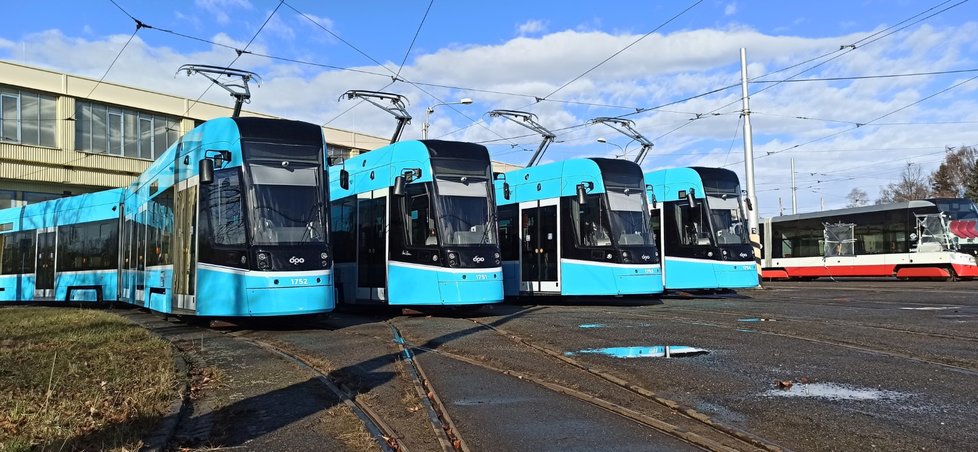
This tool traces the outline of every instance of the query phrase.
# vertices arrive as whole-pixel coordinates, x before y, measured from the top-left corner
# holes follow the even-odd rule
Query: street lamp
[[[473,100],[470,98],[463,98],[456,102],[439,103],[431,106],[426,109],[425,119],[422,126],[422,139],[427,139],[428,132],[429,126],[429,120],[430,116],[433,112],[436,106],[449,105],[463,104],[465,105],[472,104]]]
[[[597,137],[597,142],[604,144],[609,144],[618,147],[622,152],[622,154],[616,154],[616,158],[618,158],[625,157],[627,153],[626,149],[621,146],[617,144],[612,142],[608,142],[605,137],[599,137],[598,139]]]

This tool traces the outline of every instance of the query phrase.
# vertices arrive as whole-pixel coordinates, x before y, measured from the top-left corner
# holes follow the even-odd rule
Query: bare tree
[[[970,181],[978,170],[975,163],[978,158],[978,149],[971,146],[961,146],[956,148],[947,146],[945,157],[939,168],[930,175],[930,185],[933,196],[955,198],[964,196]]]
[[[903,172],[899,181],[891,183],[886,187],[880,189],[880,196],[876,203],[879,204],[924,199],[931,195],[930,185],[928,183],[928,177],[924,176],[922,169],[919,165],[912,163],[908,163]]]
[[[864,206],[869,204],[869,197],[867,192],[857,187],[854,187],[847,196],[848,201],[847,207],[859,207]]]

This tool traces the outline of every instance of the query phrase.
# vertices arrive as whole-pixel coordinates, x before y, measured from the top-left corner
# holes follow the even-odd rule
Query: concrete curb
[[[143,445],[138,451],[145,452],[157,452],[166,450],[174,435],[180,420],[190,408],[190,386],[191,382],[190,367],[186,356],[170,341],[171,349],[174,354],[174,364],[178,373],[184,380],[179,398],[170,405],[167,413],[154,431],[143,439]]]

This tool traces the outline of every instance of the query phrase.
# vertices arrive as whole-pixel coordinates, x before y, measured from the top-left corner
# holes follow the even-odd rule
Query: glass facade
[[[158,157],[171,145],[178,141],[180,134],[180,118],[159,115],[92,102],[77,101],[75,114],[76,150],[87,152],[100,153],[147,160],[153,160]]]

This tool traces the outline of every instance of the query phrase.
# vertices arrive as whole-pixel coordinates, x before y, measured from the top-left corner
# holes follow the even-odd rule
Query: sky
[[[497,108],[535,113],[538,123],[557,135],[542,163],[580,157],[634,157],[641,146],[608,126],[588,122],[595,117],[620,117],[634,121],[634,128],[655,144],[642,165],[646,171],[677,166],[723,166],[745,177],[740,50],[746,48],[756,188],[761,217],[792,212],[791,161],[795,163],[797,212],[845,207],[847,194],[857,186],[874,198],[912,162],[928,174],[938,167],[948,147],[978,144],[978,3],[965,0],[884,0],[796,2],[710,0],[587,2],[498,0],[491,2],[431,0],[332,2],[308,0],[177,0],[158,2],[130,0],[92,0],[81,2],[11,2],[4,7],[5,23],[0,32],[0,59],[230,106],[233,99],[201,77],[176,73],[181,64],[231,65],[260,75],[247,109],[383,137],[392,136],[396,123],[388,113],[363,101],[340,99],[348,89],[379,90],[405,95],[412,118],[401,139],[419,139],[427,108],[431,107],[429,138],[477,142],[487,146],[494,160],[525,165],[542,137],[512,121],[486,114]],[[453,104],[465,97],[474,100],[470,105]]]

